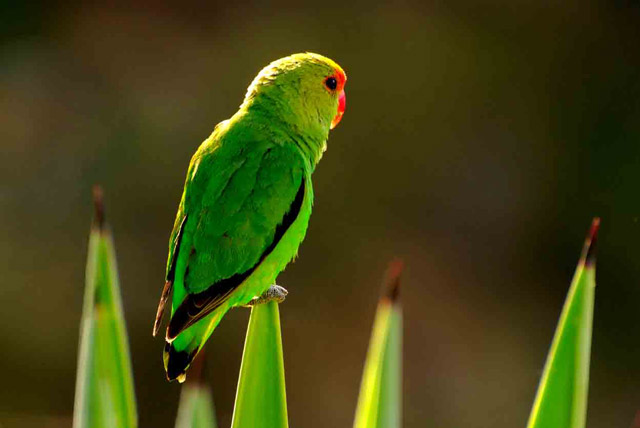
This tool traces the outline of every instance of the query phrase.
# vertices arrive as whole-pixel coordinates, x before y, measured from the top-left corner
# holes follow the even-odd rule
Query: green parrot
[[[229,119],[218,124],[192,157],[170,240],[165,283],[160,300],[153,331],[154,337],[159,330],[166,302],[172,290],[171,318],[165,332],[164,364],[168,380],[184,381],[188,367],[228,310],[234,307],[251,305],[274,299],[282,302],[287,292],[281,287],[273,285],[278,275],[295,256],[306,232],[313,204],[312,174],[326,147],[329,132],[341,119],[345,109],[345,74],[341,67],[330,59],[314,53],[302,53],[276,60],[261,70],[249,87],[239,110]]]

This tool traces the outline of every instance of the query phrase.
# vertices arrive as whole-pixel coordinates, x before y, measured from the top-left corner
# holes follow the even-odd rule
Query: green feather
[[[249,87],[243,104],[233,117],[220,123],[194,154],[188,169],[184,190],[170,239],[167,267],[167,283],[163,296],[173,287],[171,318],[167,332],[164,360],[168,378],[183,380],[189,364],[230,308],[245,305],[253,298],[260,295],[274,283],[278,275],[295,256],[306,232],[313,201],[311,175],[325,148],[331,122],[337,113],[339,92],[325,87],[325,80],[331,76],[344,73],[336,63],[319,55],[307,53],[294,55],[275,61],[261,71]],[[164,303],[161,299],[157,322],[159,324]]]

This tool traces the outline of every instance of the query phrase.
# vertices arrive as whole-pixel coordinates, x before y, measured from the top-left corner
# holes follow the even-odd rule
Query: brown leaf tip
[[[205,353],[203,348],[195,357],[192,362],[189,369],[190,374],[188,384],[193,385],[204,385],[205,383],[204,379],[205,365]]]
[[[583,254],[583,258],[585,266],[590,267],[595,265],[596,257],[597,238],[600,225],[600,217],[595,217],[592,222],[590,230],[584,245]]]
[[[388,300],[389,302],[394,303],[399,299],[400,291],[400,278],[402,273],[404,269],[404,263],[401,259],[397,259],[390,262],[388,266],[387,270],[384,293],[382,299]]]
[[[104,230],[105,218],[105,214],[103,198],[103,192],[102,188],[98,185],[94,185],[92,191],[93,195],[94,213],[94,225],[100,230]]]

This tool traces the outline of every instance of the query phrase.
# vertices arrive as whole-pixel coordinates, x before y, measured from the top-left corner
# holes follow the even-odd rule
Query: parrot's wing
[[[299,153],[289,148],[271,145],[263,150],[251,150],[250,154],[245,153],[242,162],[233,162],[238,166],[222,186],[210,177],[212,184],[207,186],[199,199],[186,197],[185,204],[187,220],[178,250],[178,259],[185,258],[184,283],[186,294],[175,310],[167,330],[167,340],[172,340],[182,331],[197,322],[221,305],[254,271],[273,250],[300,213],[305,193],[303,161]],[[228,165],[229,159],[215,153],[202,161],[212,162],[205,170],[216,172],[215,163],[222,162]],[[192,209],[190,205],[198,205],[198,210]]]
[[[188,170],[185,185],[169,241],[169,253],[166,267],[165,282],[158,306],[153,329],[153,336],[156,336],[162,320],[167,300],[172,290],[174,283],[179,251],[184,233],[186,222],[188,217],[186,207],[187,192],[191,194],[190,200],[198,200],[201,193],[196,190],[203,185],[198,186],[197,181],[194,185],[194,178],[203,157],[208,153],[213,154],[219,147],[218,131],[224,128],[226,120],[217,125],[209,138],[201,145],[192,158]],[[235,165],[230,163],[226,168],[222,168],[222,173],[219,175],[223,178],[234,171]],[[200,174],[199,179],[206,178],[206,174]]]

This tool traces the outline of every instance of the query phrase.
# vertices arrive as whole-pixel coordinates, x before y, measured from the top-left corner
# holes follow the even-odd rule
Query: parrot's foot
[[[260,296],[254,298],[245,306],[250,307],[261,304],[267,303],[271,301],[274,301],[278,303],[282,303],[285,299],[288,293],[288,291],[283,287],[274,284],[268,289]]]

